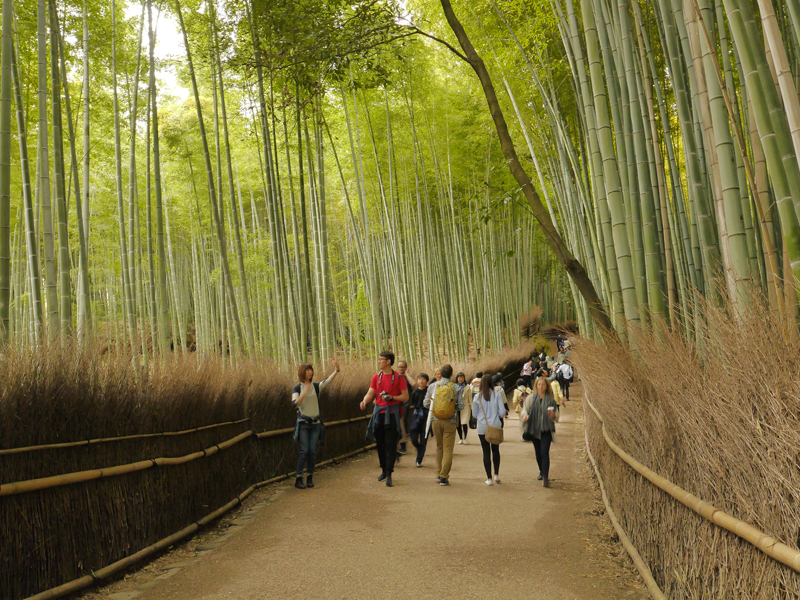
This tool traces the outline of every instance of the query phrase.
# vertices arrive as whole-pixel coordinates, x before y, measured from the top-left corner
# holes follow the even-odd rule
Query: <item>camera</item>
[[[384,391],[380,393],[380,397],[385,401],[388,402],[392,400],[392,398],[390,394],[388,392]]]

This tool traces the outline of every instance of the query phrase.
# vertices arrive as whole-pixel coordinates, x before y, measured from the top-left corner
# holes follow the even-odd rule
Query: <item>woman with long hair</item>
[[[333,357],[331,361],[336,369],[327,379],[319,383],[313,383],[314,370],[313,365],[306,363],[300,365],[298,369],[299,383],[294,386],[292,394],[292,404],[297,410],[297,418],[294,436],[295,443],[299,444],[295,488],[302,489],[314,487],[313,477],[316,461],[317,449],[324,426],[320,420],[319,397],[322,390],[333,380],[340,371],[340,365]],[[303,472],[307,465],[308,472],[307,479],[303,482]]]
[[[488,486],[500,483],[499,473],[500,459],[499,444],[492,444],[486,440],[486,433],[488,426],[502,428],[502,419],[506,414],[503,400],[499,392],[495,389],[491,375],[486,374],[481,379],[478,393],[474,395],[472,411],[477,419],[477,431],[483,453],[483,461],[487,478],[485,482]],[[492,476],[492,465],[494,469],[494,480]]]
[[[523,421],[526,425],[523,437],[533,443],[540,473],[537,479],[542,480],[544,488],[550,487],[549,477],[550,465],[550,449],[551,443],[555,442],[555,423],[559,418],[559,407],[551,392],[550,383],[547,379],[541,377],[535,381],[535,392],[529,395],[525,401],[521,415]]]
[[[456,394],[461,396],[464,400],[464,407],[459,413],[458,418],[457,431],[459,438],[459,444],[467,444],[468,427],[471,416],[471,403],[468,399],[472,398],[471,389],[471,385],[466,382],[466,378],[464,372],[459,372],[456,377],[456,382],[454,386]]]

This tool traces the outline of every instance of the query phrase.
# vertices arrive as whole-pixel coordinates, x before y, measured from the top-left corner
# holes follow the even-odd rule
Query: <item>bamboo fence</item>
[[[255,490],[286,479],[293,475],[294,471],[254,484],[225,505],[177,532],[129,556],[91,573],[62,585],[31,596],[25,600],[49,600],[62,597],[68,594],[75,593],[137,564],[163,550],[187,538],[242,503]],[[371,444],[359,449],[319,463],[319,467],[337,462],[375,448],[375,444]]]
[[[182,380],[187,369],[181,365],[145,386],[120,394],[117,380],[103,380],[103,375],[77,364],[34,380],[10,379],[6,401],[0,407],[16,423],[26,423],[25,431],[6,431],[7,446],[0,455],[0,585],[2,600],[19,600],[30,597],[53,598],[73,591],[120,570],[182,539],[240,502],[249,488],[285,478],[295,471],[296,449],[288,438],[293,433],[294,412],[289,407],[290,381],[275,371],[255,377],[252,368],[241,368],[222,376],[211,370],[205,375],[192,371],[194,382]],[[326,389],[327,436],[317,464],[321,467],[363,450],[367,416],[358,409],[372,365],[351,365],[346,378],[339,378]],[[502,371],[512,378],[532,350],[525,346],[475,365],[454,365],[462,370]],[[151,433],[158,422],[163,426],[162,433]]]
[[[732,533],[751,544],[766,555],[800,573],[800,552],[766,534],[755,527],[723,511],[681,488],[642,464],[615,443],[608,435],[603,417],[589,398],[589,393],[584,381],[585,403],[598,420],[604,441],[611,450],[634,471],[658,488],[711,523]],[[638,569],[641,559],[638,552],[630,542],[625,545]],[[587,422],[587,450],[599,478],[599,470],[592,455],[588,435],[589,424]],[[613,513],[603,491],[604,500],[611,516]],[[618,523],[616,516],[612,516],[612,521],[617,529]],[[623,531],[619,538],[628,539]],[[647,576],[643,572],[643,576],[647,582]]]

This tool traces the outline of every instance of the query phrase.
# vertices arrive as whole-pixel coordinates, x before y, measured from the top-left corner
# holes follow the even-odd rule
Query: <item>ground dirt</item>
[[[486,486],[479,442],[474,431],[469,432],[469,445],[456,445],[450,487],[442,487],[434,480],[435,441],[431,440],[422,468],[415,468],[413,456],[404,456],[395,472],[393,489],[377,482],[378,460],[374,451],[317,473],[315,489],[297,490],[283,483],[255,492],[239,510],[203,533],[121,580],[84,595],[84,600],[118,600],[325,599],[514,598],[558,600],[644,599],[649,597],[608,521],[584,453],[580,384],[573,384],[573,399],[561,414],[556,443],[552,446],[551,489],[545,489],[536,479],[538,472],[532,445],[519,440],[518,420],[506,422],[506,441],[501,447],[501,485]]]

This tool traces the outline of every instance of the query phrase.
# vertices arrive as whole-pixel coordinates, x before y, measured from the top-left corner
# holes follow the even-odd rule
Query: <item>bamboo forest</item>
[[[459,577],[480,597],[800,600],[800,468],[800,0],[1,0],[0,95],[0,600],[42,600],[86,592],[86,599],[461,598]],[[383,579],[369,567],[383,549],[398,549],[422,565],[439,565],[443,548],[452,549],[453,589],[438,589],[390,568]],[[456,508],[457,529],[430,519]],[[246,525],[253,545],[224,541]],[[294,578],[298,561],[320,567]],[[437,583],[452,572],[429,568]],[[145,558],[158,567],[130,570]]]

